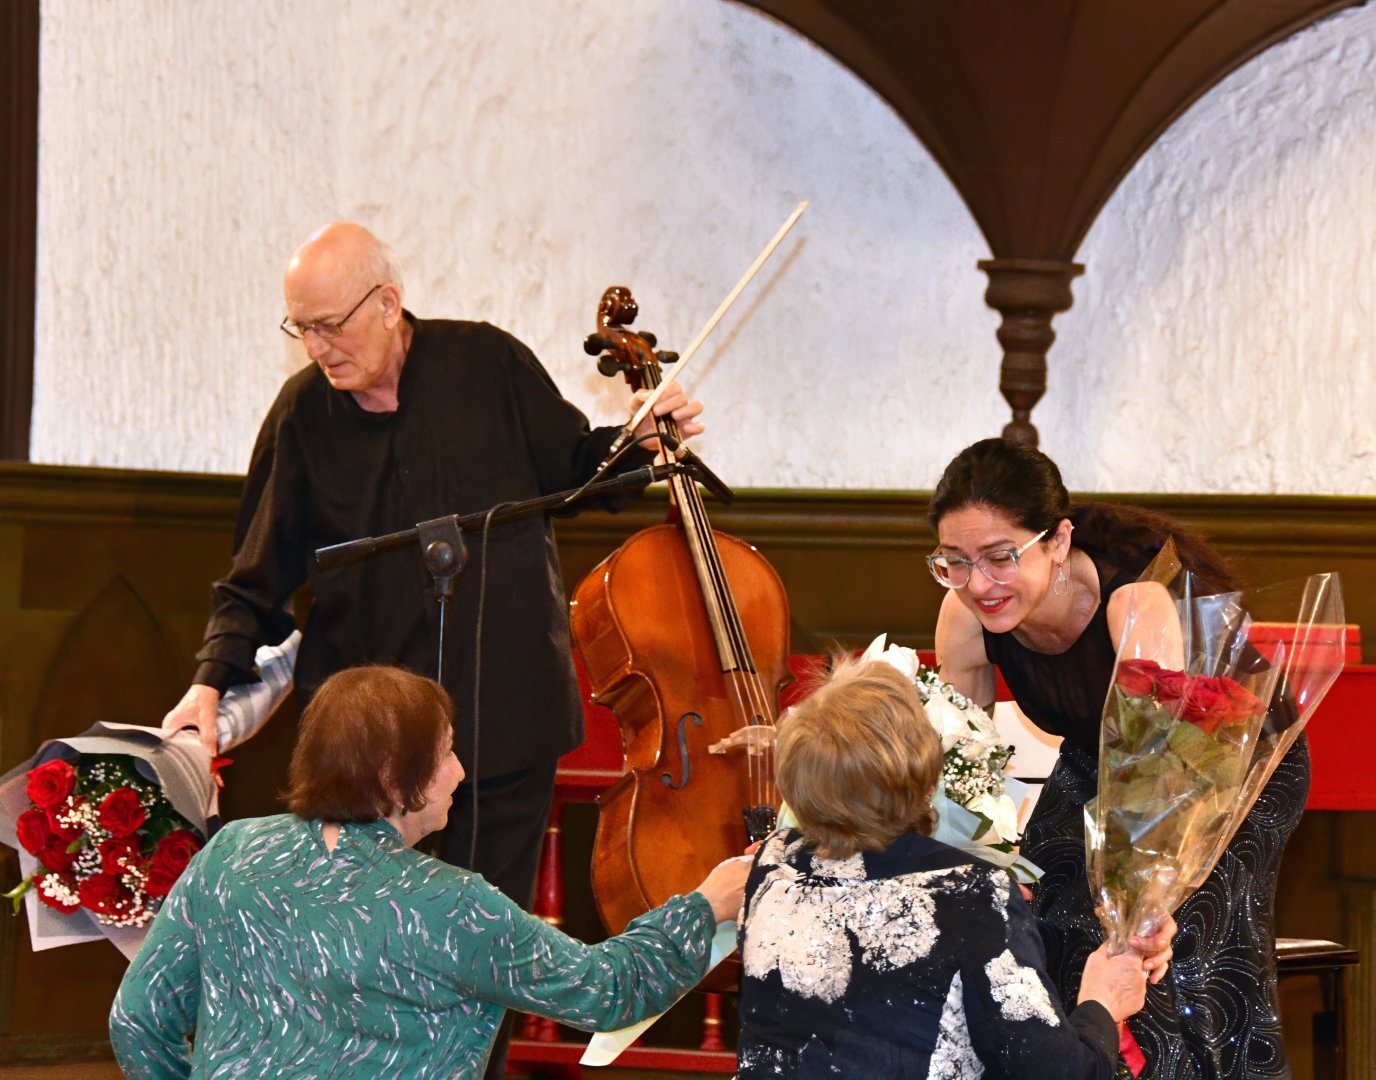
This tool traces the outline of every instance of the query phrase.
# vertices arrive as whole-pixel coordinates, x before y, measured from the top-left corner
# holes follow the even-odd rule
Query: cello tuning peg
[[[629,370],[629,365],[620,362],[613,354],[605,353],[598,358],[598,370],[602,375],[611,377]]]
[[[612,344],[610,340],[597,333],[592,333],[587,336],[583,344],[583,348],[588,355],[594,356],[605,350],[610,348]]]
[[[661,365],[669,365],[679,361],[679,353],[665,350],[657,352],[656,356]]]
[[[657,344],[657,338],[654,333],[647,331],[641,331],[638,335],[652,350]]]

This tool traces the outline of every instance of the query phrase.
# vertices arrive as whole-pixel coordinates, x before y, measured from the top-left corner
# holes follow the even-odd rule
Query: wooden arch
[[[1054,340],[1051,318],[1072,306],[1071,280],[1085,269],[1072,258],[1102,207],[1142,154],[1194,101],[1253,56],[1315,21],[1365,0],[1334,0],[1021,0],[740,0],[800,32],[849,68],[892,106],[948,175],[989,243],[992,257],[978,264],[990,277],[985,300],[1002,314],[1000,390],[1013,411],[1003,435],[1035,446],[1038,437],[1029,415],[1046,388],[1046,354]]]

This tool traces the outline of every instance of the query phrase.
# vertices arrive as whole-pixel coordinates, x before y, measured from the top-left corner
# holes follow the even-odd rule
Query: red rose
[[[112,915],[118,914],[121,906],[126,907],[132,902],[132,893],[125,889],[119,878],[105,873],[100,873],[82,880],[77,887],[80,906],[98,914]]]
[[[129,787],[120,787],[105,797],[98,811],[98,819],[102,827],[116,837],[124,837],[133,833],[146,821],[146,812],[140,801],[137,793]]]
[[[1193,724],[1208,734],[1214,734],[1223,727],[1244,722],[1260,714],[1265,709],[1258,699],[1234,680],[1224,677],[1198,676],[1191,680],[1189,693],[1181,709],[1180,719]]]
[[[1193,682],[1193,678],[1180,671],[1165,669],[1160,669],[1156,676],[1156,694],[1161,703],[1184,699],[1189,696]]]
[[[54,836],[38,855],[39,859],[48,870],[59,872],[64,872],[71,869],[76,860],[76,854],[68,851],[68,843]]]
[[[16,838],[21,847],[31,854],[38,855],[54,835],[44,811],[30,809],[21,814],[16,822]]]
[[[1227,707],[1227,697],[1218,680],[1207,676],[1198,676],[1193,682],[1181,708],[1180,719],[1195,725],[1207,734],[1213,734],[1229,720],[1230,714]]]
[[[51,873],[35,879],[35,891],[39,899],[48,906],[65,914],[75,911],[80,905],[77,898],[78,886],[72,875],[64,873]],[[70,897],[70,902],[57,896],[51,895],[44,887],[46,882],[51,889],[56,884],[62,891],[63,897]]]
[[[1235,722],[1241,722],[1260,715],[1265,712],[1265,707],[1261,700],[1240,684],[1229,678],[1225,677],[1220,680],[1227,695],[1231,712]]]
[[[1116,682],[1123,694],[1133,697],[1145,697],[1151,695],[1157,674],[1163,669],[1152,660],[1123,660],[1118,663],[1116,675]]]
[[[47,810],[61,805],[74,789],[77,777],[74,769],[66,761],[52,760],[28,772],[28,778],[25,790],[27,796],[37,808]]]
[[[190,830],[178,830],[167,835],[159,842],[149,869],[145,889],[146,894],[151,897],[165,897],[201,846],[199,839]]]
[[[59,811],[69,808],[75,808],[85,804],[85,799],[80,796],[75,796],[68,800],[67,806],[47,810],[46,814],[49,827],[54,835],[69,842],[77,839],[84,834],[84,826],[79,824],[73,825],[64,824],[58,817]]]
[[[102,871],[106,874],[117,876],[125,872],[126,865],[137,865],[141,860],[141,849],[136,837],[114,837],[102,843],[99,848],[102,860]]]

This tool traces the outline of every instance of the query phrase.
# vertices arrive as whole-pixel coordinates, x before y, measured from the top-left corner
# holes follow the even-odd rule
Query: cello
[[[670,477],[671,522],[640,530],[590,572],[577,587],[571,605],[571,628],[596,700],[615,711],[622,733],[626,774],[602,796],[591,869],[593,893],[602,920],[612,934],[673,895],[690,891],[721,861],[772,832],[779,807],[772,766],[772,740],[762,740],[763,753],[709,755],[706,747],[744,726],[775,723],[779,690],[792,679],[787,665],[790,621],[787,596],[777,573],[753,546],[712,528],[695,481],[681,474]],[[596,329],[584,345],[589,354],[604,353],[598,367],[607,375],[623,372],[634,389],[657,387],[663,378],[653,335],[628,331],[639,309],[629,290],[612,286],[601,296]],[[678,446],[679,432],[671,416],[655,421],[664,446]]]

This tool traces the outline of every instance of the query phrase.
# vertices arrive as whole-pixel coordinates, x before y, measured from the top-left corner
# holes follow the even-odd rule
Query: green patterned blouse
[[[201,1077],[347,1078],[480,1077],[505,1007],[534,1012],[583,1029],[615,1029],[662,1011],[704,975],[714,921],[707,900],[697,893],[678,897],[633,922],[623,935],[589,947],[523,911],[478,876],[410,850],[388,822],[343,826],[334,852],[325,848],[319,823],[285,815],[231,823],[217,834],[177,882],[122,982],[110,1016],[111,1038],[119,1064],[130,1078]]]

